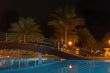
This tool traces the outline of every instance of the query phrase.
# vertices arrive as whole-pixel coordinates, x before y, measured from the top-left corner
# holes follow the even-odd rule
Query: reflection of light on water
[[[72,67],[72,65],[69,65],[70,70]]]
[[[104,62],[110,62],[110,60],[104,60]]]
[[[108,67],[108,72],[110,72],[110,67]]]
[[[0,67],[3,67],[4,63],[2,62],[0,62]]]

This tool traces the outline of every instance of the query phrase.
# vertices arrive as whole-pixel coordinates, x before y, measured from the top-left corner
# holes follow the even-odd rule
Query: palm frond
[[[8,30],[11,32],[13,32],[20,35],[17,36],[22,37],[25,35],[25,36],[30,35],[32,35],[36,37],[43,37],[42,33],[41,35],[41,29],[40,31],[39,26],[34,20],[34,19],[27,17],[29,18],[25,18],[21,17],[20,19],[19,17],[19,21],[15,23],[12,23],[11,25],[11,29]]]

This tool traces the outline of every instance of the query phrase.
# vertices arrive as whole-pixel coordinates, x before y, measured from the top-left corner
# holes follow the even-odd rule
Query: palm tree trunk
[[[26,42],[26,35],[24,33],[23,38],[25,44]]]
[[[68,31],[67,33],[67,28],[65,28],[65,48],[67,48],[67,37]]]

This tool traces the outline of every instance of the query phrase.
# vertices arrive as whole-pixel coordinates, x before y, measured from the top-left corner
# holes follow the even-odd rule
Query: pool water
[[[110,73],[110,61],[108,60],[66,60],[60,61],[62,60],[53,61],[53,60],[51,61],[46,62],[48,63],[44,63],[40,65],[33,65],[30,63],[31,64],[25,67],[17,68],[16,68],[17,66],[15,65],[15,68],[9,68],[9,66],[7,70],[5,67],[4,71],[1,67],[0,72],[1,73]],[[23,65],[22,62],[21,65]]]
[[[2,58],[4,59],[0,59],[0,73],[1,73],[1,71],[13,70],[18,69],[24,68],[31,67],[39,66],[38,62],[38,58]],[[60,60],[60,59],[47,58],[43,58],[42,60],[42,64],[46,64],[56,62]]]
[[[100,61],[90,60],[65,60],[67,61],[60,62],[56,64],[49,66],[49,68],[44,68],[43,71],[38,72],[39,73],[110,73],[110,61],[104,61],[98,60]],[[36,72],[37,73],[37,70]]]

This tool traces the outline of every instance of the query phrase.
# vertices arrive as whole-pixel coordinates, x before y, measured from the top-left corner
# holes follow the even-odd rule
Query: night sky
[[[50,14],[55,11],[58,7],[68,5],[72,5],[76,7],[78,14],[84,17],[86,21],[85,22],[87,28],[89,29],[96,39],[98,39],[98,40],[103,38],[106,33],[110,31],[109,26],[110,28],[110,7],[109,9],[110,5],[110,1],[108,0],[0,0],[0,31],[4,31],[6,32],[9,27],[9,24],[13,22],[16,22],[18,17],[22,16],[27,17],[27,16],[35,18],[37,22],[43,25],[42,29],[43,29],[44,32],[45,30],[48,32],[52,30],[47,28],[50,28],[46,26],[47,22],[50,18]],[[46,34],[44,35],[49,36],[51,33],[52,32],[48,33],[43,32]]]

